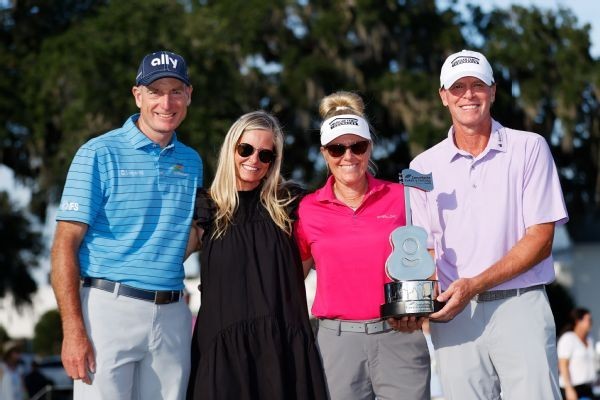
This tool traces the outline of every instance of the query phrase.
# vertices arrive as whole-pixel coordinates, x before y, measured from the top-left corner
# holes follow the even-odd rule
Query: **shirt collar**
[[[139,149],[156,144],[148,138],[136,125],[136,123],[140,116],[139,112],[138,114],[133,115],[127,120],[123,126],[124,131],[125,130],[127,138],[132,145],[134,149]],[[169,144],[164,149],[168,149],[176,146],[178,142],[177,140],[176,133],[174,133]]]
[[[329,202],[342,203],[335,197],[333,186],[335,179],[333,175],[330,175],[325,184],[317,193],[317,201],[322,202]],[[375,178],[369,173],[367,173],[368,186],[367,191],[365,195],[365,199],[384,188],[384,182],[379,180]]]
[[[498,122],[492,118],[492,124],[490,137],[486,149],[476,158],[481,158],[490,151],[507,152],[507,146],[505,128]],[[448,132],[445,148],[448,160],[451,162],[462,156],[469,155],[464,151],[459,149],[456,145],[454,139],[454,129],[452,125]]]

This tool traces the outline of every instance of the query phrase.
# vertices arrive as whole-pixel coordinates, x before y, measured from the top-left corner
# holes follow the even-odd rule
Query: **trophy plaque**
[[[423,228],[412,225],[409,189],[411,187],[426,191],[433,190],[432,174],[424,175],[410,169],[404,169],[399,175],[400,181],[404,186],[404,192],[406,215],[406,226],[396,228],[390,235],[390,240],[393,250],[386,262],[385,268],[387,276],[393,281],[384,285],[385,303],[380,306],[380,313],[382,318],[409,316],[425,316],[437,310],[438,303],[435,299],[437,285],[437,281],[428,279],[435,272],[435,265],[432,258],[427,249],[427,233]]]

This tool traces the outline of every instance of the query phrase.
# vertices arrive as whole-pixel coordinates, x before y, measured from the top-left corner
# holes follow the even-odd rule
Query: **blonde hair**
[[[320,115],[324,120],[336,115],[349,114],[360,116],[366,119],[364,113],[364,103],[361,97],[355,93],[344,91],[339,91],[325,97],[320,101],[319,108]]]
[[[371,136],[375,139],[374,131],[364,113],[365,106],[362,98],[356,93],[345,91],[338,91],[327,96],[322,99],[319,104],[319,113],[323,120],[330,118],[337,115],[350,114],[356,115],[364,118],[367,122],[371,132]],[[372,175],[376,175],[377,167],[372,159],[372,154],[373,140],[371,146],[371,151],[368,163],[369,164],[368,168]]]
[[[286,211],[286,207],[294,200],[280,174],[284,141],[284,136],[278,120],[272,115],[263,111],[255,111],[243,115],[231,126],[225,138],[219,154],[218,164],[213,182],[210,188],[210,194],[216,206],[215,227],[213,237],[222,237],[233,220],[233,216],[238,207],[239,201],[234,154],[241,138],[245,132],[253,130],[265,130],[273,133],[274,151],[276,155],[275,159],[270,164],[266,175],[263,180],[260,196],[260,200],[263,205],[276,225],[290,236],[292,228],[292,221]]]

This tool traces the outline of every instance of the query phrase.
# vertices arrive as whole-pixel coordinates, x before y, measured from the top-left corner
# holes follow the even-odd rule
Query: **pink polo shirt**
[[[379,306],[384,302],[384,284],[390,281],[385,272],[385,263],[392,250],[389,238],[390,234],[396,227],[405,225],[404,191],[402,185],[380,180],[368,175],[368,191],[360,207],[355,211],[336,199],[333,190],[334,177],[330,177],[322,188],[304,198],[299,205],[295,234],[303,260],[314,258],[317,280],[316,294],[312,309],[313,315],[320,318],[334,318],[350,320],[362,320],[380,318]]]
[[[527,228],[533,225],[550,222],[566,223],[568,219],[557,171],[548,146],[544,138],[538,134],[506,128],[493,120],[491,136],[487,147],[479,156],[475,157],[455,147],[452,127],[446,139],[418,156],[411,162],[411,168],[419,172],[433,174],[434,191],[424,192],[411,188],[411,207],[414,225],[423,226],[428,233],[428,247],[435,249],[438,278],[444,291],[458,277],[474,277],[502,258],[524,235]],[[555,277],[552,258],[548,257],[521,275],[499,285],[495,289],[521,288],[551,282]]]

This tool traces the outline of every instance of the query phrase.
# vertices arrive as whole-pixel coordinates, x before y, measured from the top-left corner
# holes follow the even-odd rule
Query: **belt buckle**
[[[365,333],[368,334],[377,333],[377,322],[373,323],[365,323]],[[373,329],[370,329],[371,328]]]
[[[155,294],[154,303],[157,304],[168,304],[172,302],[174,292],[172,291],[156,291]]]
[[[385,326],[383,321],[377,321],[379,322],[366,323],[365,326],[366,330],[365,328],[367,334],[375,334],[384,331]],[[368,329],[371,328],[373,329]]]

